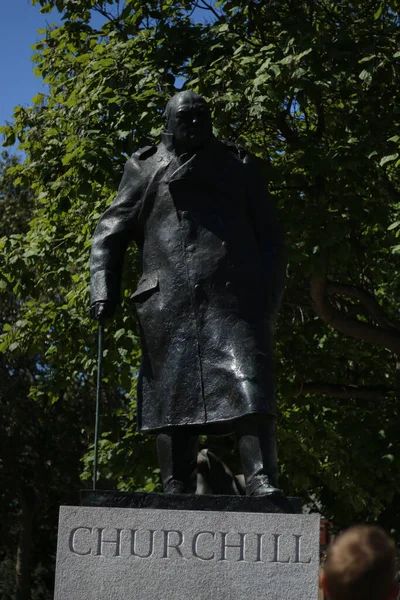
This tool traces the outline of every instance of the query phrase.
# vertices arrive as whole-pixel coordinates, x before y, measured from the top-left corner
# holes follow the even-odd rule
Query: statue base
[[[220,511],[234,512],[287,513],[302,513],[301,499],[297,497],[273,496],[261,496],[257,497],[245,496],[211,495],[179,494],[146,493],[134,492],[123,492],[103,490],[81,490],[81,506],[126,508],[149,509],[183,510]]]
[[[316,514],[310,515],[299,514],[299,500],[281,497],[204,496],[127,493],[84,490],[82,494],[82,507],[60,507],[55,594],[55,600],[122,600],[126,598],[142,600],[223,600],[242,597],[248,600],[317,600],[318,592],[320,516]]]

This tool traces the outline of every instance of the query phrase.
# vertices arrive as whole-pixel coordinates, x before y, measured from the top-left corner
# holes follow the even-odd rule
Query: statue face
[[[174,135],[175,142],[177,146],[185,150],[191,150],[196,149],[204,145],[212,137],[212,124],[210,110],[206,102],[198,97],[183,96],[177,99],[176,104],[172,106],[169,115],[167,125],[167,130]]]

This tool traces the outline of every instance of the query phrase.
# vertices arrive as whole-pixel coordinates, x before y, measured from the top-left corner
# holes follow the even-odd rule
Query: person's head
[[[167,104],[164,115],[165,132],[173,134],[176,146],[184,150],[194,150],[203,146],[212,137],[212,124],[210,108],[204,98],[194,92],[189,91],[185,91],[177,94],[171,98]]]
[[[328,549],[327,556],[320,582],[326,596],[331,600],[394,600],[397,594],[396,573],[396,552],[394,543],[388,535],[379,527],[371,526],[354,526],[338,536]]]

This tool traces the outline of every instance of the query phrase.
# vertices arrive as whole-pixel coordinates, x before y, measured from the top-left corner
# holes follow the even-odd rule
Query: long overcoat
[[[234,420],[252,413],[275,414],[271,360],[273,328],[284,281],[283,244],[281,230],[264,182],[254,162],[243,159],[235,148],[214,139],[193,157],[179,158],[174,154],[172,136],[163,133],[161,144],[138,152],[127,162],[117,196],[101,218],[94,233],[91,255],[91,302],[104,301],[114,304],[118,303],[122,269],[126,247],[133,240],[138,244],[143,274],[132,297],[136,305],[141,330],[142,360],[138,385],[138,430],[156,431],[169,426],[196,426],[208,433],[220,425],[231,426]]]

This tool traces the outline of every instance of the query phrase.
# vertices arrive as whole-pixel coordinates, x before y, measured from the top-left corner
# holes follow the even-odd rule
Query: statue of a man
[[[111,316],[118,305],[122,266],[127,245],[134,239],[139,249],[142,274],[133,298],[139,319],[142,345],[142,362],[139,376],[137,398],[139,431],[156,434],[158,459],[165,493],[189,493],[194,491],[198,435],[236,433],[248,496],[278,494],[275,424],[276,418],[271,360],[273,330],[284,282],[283,241],[277,217],[256,161],[240,147],[219,141],[213,135],[210,109],[206,101],[195,92],[183,91],[171,98],[165,110],[165,128],[160,144],[140,150],[127,163],[116,198],[100,219],[94,234],[91,255],[91,315],[100,320]]]

